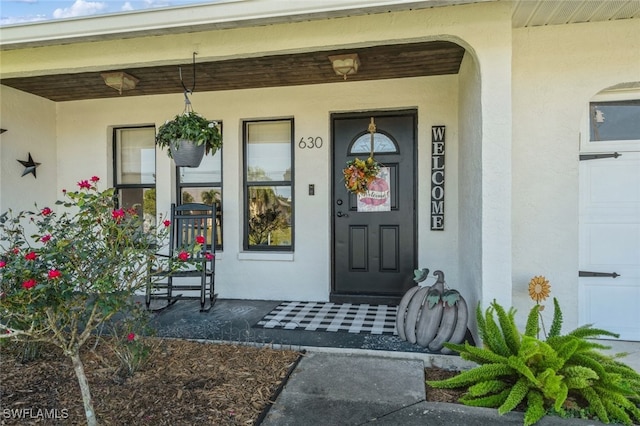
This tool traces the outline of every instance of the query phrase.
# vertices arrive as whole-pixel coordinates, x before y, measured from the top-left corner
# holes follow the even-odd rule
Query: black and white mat
[[[275,308],[253,326],[268,329],[300,330],[315,331],[361,333],[366,333],[380,335],[394,335],[397,307],[386,305],[352,304],[346,303],[342,304],[323,302],[283,302]]]

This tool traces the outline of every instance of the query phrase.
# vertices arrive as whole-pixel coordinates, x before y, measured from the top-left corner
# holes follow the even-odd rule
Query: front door
[[[413,272],[416,266],[416,219],[415,156],[417,117],[413,111],[382,112],[332,115],[333,171],[332,211],[333,215],[333,278],[331,300],[335,302],[376,303],[397,303],[406,290],[414,285]],[[389,184],[390,211],[358,211],[357,196],[346,190],[342,171],[347,161],[357,158],[364,160],[369,156],[371,149],[371,135],[368,130],[372,117],[376,126],[374,137],[374,158],[389,170]]]
[[[607,156],[600,158],[590,155],[581,156],[580,169],[580,262],[579,295],[580,306],[579,317],[580,324],[593,324],[597,328],[619,333],[622,340],[640,341],[640,152],[622,152],[619,157]]]

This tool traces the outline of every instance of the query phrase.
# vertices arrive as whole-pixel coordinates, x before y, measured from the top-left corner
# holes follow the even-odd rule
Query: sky
[[[68,0],[64,1],[52,0],[0,0],[0,26],[38,21],[44,21],[92,15],[96,15],[171,6],[176,6],[195,3],[203,3],[212,0],[83,0]]]

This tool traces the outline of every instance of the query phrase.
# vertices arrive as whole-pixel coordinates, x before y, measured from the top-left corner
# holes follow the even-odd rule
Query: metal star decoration
[[[21,163],[25,168],[21,176],[22,177],[30,173],[33,174],[34,178],[36,178],[36,168],[42,163],[35,163],[30,153],[28,155],[28,160],[26,161],[20,160],[16,160]]]

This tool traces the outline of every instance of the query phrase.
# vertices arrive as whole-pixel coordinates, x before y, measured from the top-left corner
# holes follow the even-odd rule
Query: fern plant
[[[631,368],[611,357],[598,351],[609,347],[587,340],[600,337],[619,337],[614,333],[585,325],[565,335],[561,335],[562,314],[558,301],[554,297],[554,311],[553,320],[546,340],[539,340],[539,305],[534,306],[529,314],[524,334],[520,333],[515,324],[515,311],[512,307],[508,312],[494,301],[484,314],[479,305],[476,311],[479,334],[483,343],[482,348],[467,344],[445,344],[445,346],[460,353],[461,357],[480,365],[446,380],[426,382],[434,388],[467,388],[467,393],[459,400],[465,405],[496,408],[500,414],[508,413],[520,405],[526,405],[524,425],[533,425],[549,411],[562,413],[565,405],[588,410],[603,423],[616,422],[629,424],[640,419],[640,375]]]

